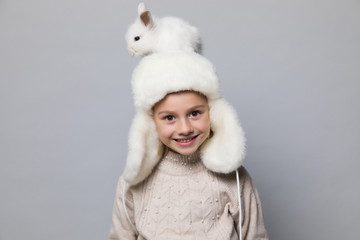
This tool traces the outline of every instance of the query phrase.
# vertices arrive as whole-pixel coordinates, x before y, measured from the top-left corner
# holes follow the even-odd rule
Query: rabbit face
[[[130,26],[126,35],[127,49],[130,55],[135,56],[141,56],[148,55],[152,53],[154,40],[153,33],[147,27],[137,22]]]
[[[145,3],[140,3],[138,7],[138,17],[134,24],[131,25],[128,30],[126,36],[127,46],[129,54],[133,56],[138,55],[142,56],[151,54],[153,52],[154,36],[154,32],[155,26],[153,18],[150,12],[146,10]]]

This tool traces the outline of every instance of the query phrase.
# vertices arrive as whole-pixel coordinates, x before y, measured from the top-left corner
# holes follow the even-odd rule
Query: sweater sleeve
[[[257,189],[246,169],[242,167],[239,170],[241,188],[242,220],[242,240],[268,240],[267,232],[264,225],[262,209]],[[239,212],[237,207],[237,211],[233,212],[233,217],[235,221],[237,228],[239,234]]]
[[[126,187],[125,196],[125,200],[126,210],[132,223],[135,227],[134,214],[134,206],[131,191],[129,191],[125,184],[125,182],[121,176],[116,189],[116,193],[113,207],[112,218],[112,223],[109,235],[109,240],[133,240],[137,239],[135,230],[136,231],[127,218],[123,203],[123,190],[124,186]]]

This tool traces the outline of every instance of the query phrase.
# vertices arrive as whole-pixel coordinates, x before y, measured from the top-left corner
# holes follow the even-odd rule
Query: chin
[[[190,155],[194,153],[198,150],[200,146],[199,145],[188,147],[181,147],[174,145],[176,146],[172,145],[174,146],[170,146],[170,149],[182,155]]]
[[[190,155],[196,152],[197,150],[198,149],[190,150],[180,150],[174,149],[172,150],[182,155]]]

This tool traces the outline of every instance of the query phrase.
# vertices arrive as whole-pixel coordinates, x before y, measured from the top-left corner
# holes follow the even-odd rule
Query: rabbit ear
[[[151,16],[151,13],[148,11],[143,12],[140,16],[140,18],[143,24],[148,28],[152,28],[154,24],[153,20]]]
[[[147,11],[145,3],[141,2],[142,3],[139,3],[138,7],[138,11],[139,17],[143,12]]]
[[[150,28],[154,27],[153,26],[153,20],[150,11],[149,12],[146,8],[145,2],[144,4],[143,2],[138,5],[138,14],[142,23],[147,27]]]

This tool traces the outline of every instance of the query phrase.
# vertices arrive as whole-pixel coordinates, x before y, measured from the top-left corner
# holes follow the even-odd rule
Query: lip
[[[183,147],[192,145],[196,140],[198,136],[199,135],[197,135],[192,137],[182,138],[174,139],[175,143],[178,145]]]

